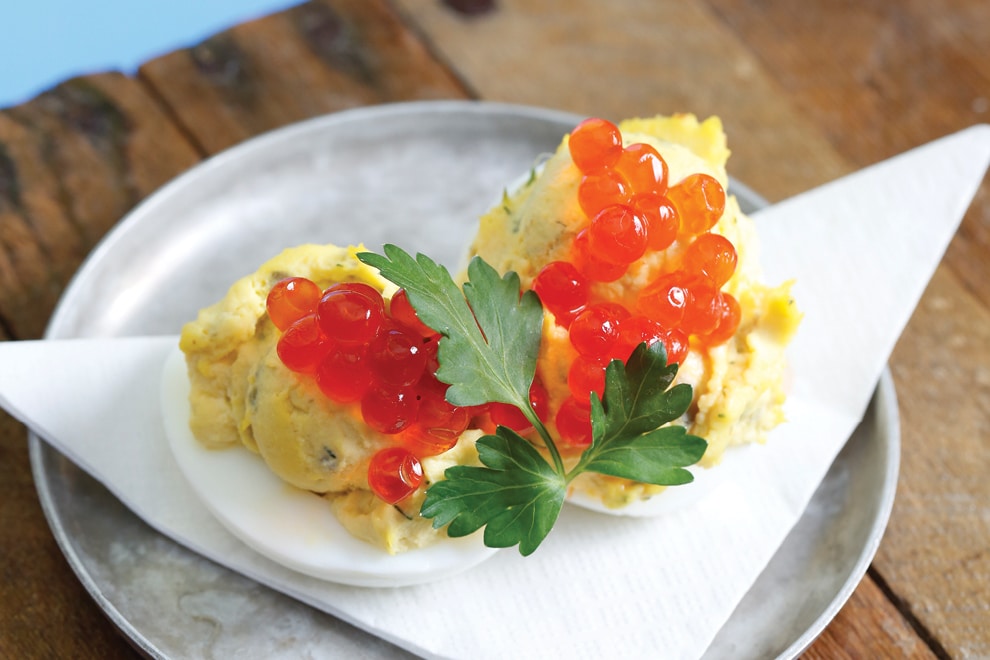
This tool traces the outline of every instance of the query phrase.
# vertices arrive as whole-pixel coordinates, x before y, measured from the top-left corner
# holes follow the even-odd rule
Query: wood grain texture
[[[707,0],[727,26],[739,36],[802,112],[827,134],[830,142],[852,163],[862,166],[972,124],[990,119],[990,60],[986,56],[990,35],[984,28],[990,19],[986,3],[979,0],[885,2],[881,0],[790,3],[784,0]]]
[[[774,201],[836,177],[850,169],[806,119],[779,94],[775,83],[744,44],[701,3],[646,0],[607,3],[594,0],[555,1],[503,0],[493,12],[468,18],[433,0],[393,0],[407,18],[429,37],[437,50],[483,99],[543,106],[614,119],[663,113],[690,112],[700,116],[717,115],[723,117],[733,154],[729,164],[734,175]]]
[[[62,290],[90,249],[136,202],[200,159],[161,109],[136,82],[117,74],[105,74],[71,80],[27,103],[0,112],[0,272],[0,318],[9,333],[20,339],[39,337]]]
[[[903,433],[902,475],[890,524],[875,562],[876,568],[914,616],[955,657],[990,657],[990,483],[990,456],[986,443],[990,435],[990,313],[975,297],[968,294],[949,267],[942,267],[935,275],[924,298],[894,352],[890,366],[901,392],[919,392],[901,406]]]
[[[466,91],[459,81],[434,59],[419,39],[400,22],[388,5],[378,0],[318,0],[239,26],[215,36],[194,47],[153,60],[141,68],[140,74],[162,97],[186,131],[210,154],[254,135],[299,120],[334,111],[383,102],[465,97]]]
[[[91,599],[66,562],[44,518],[31,475],[26,439],[26,429],[0,410],[0,482],[5,493],[0,500],[0,658],[78,658],[82,660],[122,659],[138,657]]]
[[[830,2],[790,3],[785,1],[709,0],[721,19],[750,46],[758,59],[800,111],[814,122],[847,161],[859,168],[969,126],[990,121],[990,10],[983,0],[940,1],[936,12],[928,2]],[[990,304],[990,203],[990,183],[987,179],[960,229],[960,237],[949,250],[947,262],[986,307]]]
[[[865,579],[827,630],[803,655],[804,660],[859,660],[863,658],[883,658],[924,659],[937,657],[927,645],[909,628],[905,627],[901,615],[872,580]]]

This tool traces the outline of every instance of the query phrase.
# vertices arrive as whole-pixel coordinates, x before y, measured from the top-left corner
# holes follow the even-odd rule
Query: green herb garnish
[[[446,526],[450,537],[466,536],[485,526],[484,541],[490,547],[508,547],[518,544],[521,555],[530,555],[555,525],[571,480],[587,471],[658,485],[676,485],[691,482],[694,477],[684,467],[698,462],[708,446],[704,439],[687,434],[682,426],[662,426],[679,418],[691,404],[692,388],[684,383],[671,387],[678,365],[667,365],[663,344],[639,345],[625,365],[616,359],[607,368],[603,399],[591,393],[592,443],[568,470],[554,441],[528,401],[542,334],[543,312],[539,299],[531,290],[520,296],[519,277],[511,272],[502,277],[478,256],[468,264],[468,281],[460,289],[445,268],[420,253],[414,258],[395,245],[384,245],[384,255],[361,253],[357,257],[404,290],[421,320],[440,333],[438,379],[450,385],[446,399],[456,406],[470,406],[501,401],[518,407],[537,430],[550,461],[527,440],[506,426],[477,440],[477,448],[482,466],[456,466],[446,469],[445,479],[430,486],[420,514],[433,520],[434,527]]]

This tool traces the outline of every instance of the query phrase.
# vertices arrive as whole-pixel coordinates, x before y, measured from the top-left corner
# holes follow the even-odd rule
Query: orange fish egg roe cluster
[[[736,270],[737,254],[730,240],[710,232],[725,209],[725,193],[719,181],[704,173],[693,174],[669,186],[667,164],[654,147],[639,142],[624,147],[619,129],[607,120],[592,118],[581,122],[569,136],[569,152],[582,175],[577,199],[589,222],[574,238],[568,260],[550,262],[534,277],[533,288],[559,324],[567,329],[570,342],[578,355],[568,371],[569,396],[556,412],[555,421],[563,443],[581,448],[591,442],[590,392],[603,393],[606,366],[613,358],[626,361],[637,344],[663,342],[670,363],[680,363],[686,356],[691,336],[703,346],[721,345],[734,335],[741,318],[739,303],[722,288]],[[593,283],[619,280],[631,265],[649,252],[666,250],[676,243],[685,247],[680,259],[665,262],[671,265],[639,292],[631,308],[593,295]]]
[[[453,447],[476,411],[452,405],[445,400],[447,386],[436,379],[438,334],[421,322],[401,289],[387,302],[376,288],[360,282],[337,283],[323,290],[307,278],[291,277],[276,283],[267,296],[267,313],[281,333],[275,348],[282,363],[292,371],[312,376],[322,393],[335,403],[357,403],[364,422],[370,427],[395,439],[394,445],[375,453],[370,462],[367,479],[371,488],[382,500],[393,504],[411,495],[423,481],[421,458],[441,453]]]
[[[376,288],[360,282],[337,283],[322,291],[313,281],[294,276],[278,282],[268,293],[266,308],[273,323],[282,333],[275,348],[282,363],[296,373],[312,376],[323,394],[335,403],[358,403],[362,420],[370,427],[395,439],[394,445],[377,452],[371,459],[367,475],[370,488],[384,501],[394,504],[410,496],[423,481],[422,458],[439,454],[452,448],[467,428],[480,428],[492,433],[496,424],[509,427],[524,435],[534,429],[529,420],[514,406],[498,402],[469,407],[454,406],[445,399],[448,386],[437,379],[439,334],[421,322],[403,290],[397,291],[387,302]],[[530,403],[539,418],[545,418],[549,396],[538,380],[530,389]]]

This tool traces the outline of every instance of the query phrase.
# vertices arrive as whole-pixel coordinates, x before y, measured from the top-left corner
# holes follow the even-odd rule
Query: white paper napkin
[[[283,568],[249,550],[215,522],[187,486],[169,452],[160,421],[158,391],[162,365],[176,337],[0,343],[0,404],[101,482],[155,528],[205,556],[421,655],[458,658],[633,657],[700,657],[801,514],[832,461],[861,418],[885,362],[981,180],[990,158],[990,126],[977,126],[764,210],[756,216],[768,281],[797,278],[794,294],[806,316],[791,353],[795,380],[787,406],[788,422],[774,431],[767,444],[731,450],[720,467],[719,485],[688,509],[653,519],[616,518],[567,506],[549,538],[531,558],[510,549],[465,574],[426,585],[391,589],[362,589],[316,581]]]

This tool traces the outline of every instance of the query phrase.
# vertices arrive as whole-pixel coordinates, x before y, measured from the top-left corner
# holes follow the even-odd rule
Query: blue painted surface
[[[300,0],[97,0],[0,0],[0,108],[25,101],[75,75],[113,70],[133,73],[139,65],[155,57],[176,49],[192,45],[235,24],[272,13],[299,4]]]

